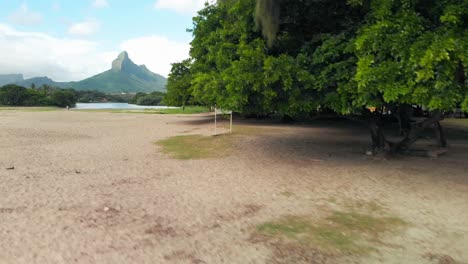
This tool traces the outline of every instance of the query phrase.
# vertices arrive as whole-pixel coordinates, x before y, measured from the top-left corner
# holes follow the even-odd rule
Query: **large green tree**
[[[253,0],[225,1],[216,5],[206,6],[194,19],[194,23],[191,56],[194,61],[191,69],[192,77],[192,94],[202,103],[216,105],[244,113],[253,113],[263,115],[273,113],[292,116],[312,112],[324,103],[330,86],[319,82],[326,78],[323,74],[320,79],[315,76],[313,64],[325,65],[327,71],[331,72],[333,67],[345,71],[338,77],[332,76],[336,79],[348,79],[346,73],[354,69],[345,69],[346,64],[329,66],[324,64],[323,60],[338,61],[334,53],[338,52],[346,57],[349,52],[341,50],[327,51],[328,54],[313,54],[316,48],[325,42],[329,45],[343,40],[347,29],[355,25],[349,22],[360,16],[358,8],[350,9],[344,2],[340,5],[321,3],[319,8],[314,5],[291,0],[287,2],[286,17],[281,24],[283,28],[274,46],[268,46],[261,34],[257,29],[261,23],[256,22],[253,15],[257,3]],[[319,21],[326,23],[326,27],[316,26]],[[331,33],[340,32],[338,38]],[[334,89],[337,84],[328,82]],[[301,19],[289,19],[298,15]],[[335,12],[326,12],[333,7]],[[345,48],[341,42],[339,48]]]
[[[426,127],[435,127],[440,144],[444,146],[445,142],[439,121],[442,117],[442,112],[460,106],[468,112],[468,91],[465,76],[467,68],[467,2],[462,0],[425,1],[391,0],[356,0],[348,1],[349,11],[341,14],[334,8],[328,8],[334,5],[339,6],[346,1],[330,1],[310,0],[296,2],[304,7],[311,5],[317,10],[318,19],[314,25],[321,29],[311,31],[315,36],[326,40],[312,47],[312,61],[310,70],[314,73],[314,88],[327,90],[321,104],[342,113],[366,112],[362,109],[375,109],[374,113],[370,114],[373,145],[376,150],[388,147],[393,151],[405,150],[417,139],[420,132]],[[257,22],[271,45],[278,45],[284,33],[302,36],[306,34],[289,29],[286,20],[299,21],[307,28],[311,28],[306,19],[298,13],[290,15],[291,3],[286,0],[257,0],[256,13]],[[431,118],[412,124],[407,124],[408,131],[400,142],[390,142],[385,139],[378,118],[384,110],[393,110],[401,120],[411,121],[406,110],[414,104],[431,111]],[[342,22],[348,22],[346,26],[333,28],[327,36],[319,32],[330,27],[329,20],[322,20],[331,12],[339,14]],[[312,44],[314,39],[302,38],[305,46]]]
[[[419,105],[432,112],[430,119],[408,126],[409,130],[405,138],[396,143],[386,142],[382,135],[375,134],[380,140],[374,143],[376,147],[383,148],[385,143],[389,143],[392,150],[396,151],[408,148],[418,137],[419,133],[425,128],[435,126],[440,145],[445,146],[445,142],[439,121],[442,117],[442,112],[461,106],[468,110],[467,105],[468,91],[464,77],[468,64],[466,56],[468,39],[466,18],[468,5],[466,1],[453,0],[435,1],[403,1],[375,0],[370,2],[372,10],[363,26],[359,29],[357,38],[355,42],[356,54],[358,58],[356,76],[357,88],[352,91],[355,105],[371,105],[379,108],[392,106]],[[375,129],[374,133],[382,133]]]
[[[424,128],[435,126],[441,145],[445,145],[439,121],[444,111],[459,107],[468,112],[468,91],[465,77],[467,66],[467,2],[463,0],[347,0],[225,0],[213,5],[207,5],[194,19],[190,74],[190,88],[185,81],[183,91],[188,91],[200,103],[210,105],[214,104],[240,112],[261,114],[276,113],[293,116],[327,108],[342,114],[364,114],[369,117],[374,149],[390,148],[393,152],[408,148],[413,143]],[[386,140],[379,119],[382,113],[393,111],[407,130],[401,141],[392,143]],[[431,115],[427,120],[410,123],[409,110],[413,105],[430,111]]]
[[[192,63],[191,59],[187,59],[181,62],[175,63],[172,64],[171,72],[168,77],[167,87],[167,93],[164,98],[163,103],[169,106],[180,106],[184,107],[190,104],[197,104],[193,99],[191,87],[192,76],[190,70]]]
[[[192,48],[190,54],[193,59],[193,64],[191,68],[192,78],[192,93],[196,100],[203,104],[214,105],[244,113],[266,113],[272,111],[269,102],[273,92],[264,85],[263,66],[266,55],[264,39],[254,29],[254,23],[252,14],[255,4],[254,0],[246,0],[244,1],[229,1],[215,5],[206,6],[194,19]]]

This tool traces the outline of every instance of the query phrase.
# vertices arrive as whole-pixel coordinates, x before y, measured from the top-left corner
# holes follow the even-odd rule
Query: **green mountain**
[[[37,77],[24,80],[22,74],[0,75],[0,86],[11,83],[27,87],[31,87],[33,83],[37,87],[45,84],[46,85],[64,88],[72,88],[76,90],[95,90],[107,93],[134,93],[141,92],[150,93],[155,91],[166,92],[166,78],[147,69],[145,65],[138,66],[130,60],[128,53],[124,51],[112,63],[112,68],[109,70],[78,82],[56,82],[47,77]]]
[[[22,74],[3,74],[5,75],[0,75],[0,86],[2,86],[8,84],[20,82],[24,80],[24,79]]]
[[[84,80],[70,83],[70,87],[77,90],[96,90],[107,93],[126,92],[134,93],[139,92],[145,92],[147,93],[157,91],[165,91],[167,80],[163,76],[154,73],[147,69],[145,65],[138,66],[131,61],[127,52],[123,51],[112,63],[112,68],[109,70]]]
[[[29,88],[33,84],[37,87],[41,86],[42,85],[47,85],[57,87],[66,88],[70,88],[70,83],[68,82],[56,82],[49,78],[45,76],[43,77],[36,77],[27,79],[20,81],[14,83],[16,84],[25,87]]]

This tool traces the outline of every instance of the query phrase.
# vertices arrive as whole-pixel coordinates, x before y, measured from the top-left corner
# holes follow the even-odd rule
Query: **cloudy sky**
[[[144,64],[152,71],[166,76],[170,69],[170,63],[183,60],[188,57],[189,46],[192,36],[185,30],[193,25],[191,18],[204,4],[205,0],[139,0],[135,1],[121,0],[79,0],[75,1],[65,0],[0,0],[0,74],[22,73],[26,77],[47,76],[57,81],[74,81],[83,79],[109,69],[112,61],[124,49],[136,64]]]

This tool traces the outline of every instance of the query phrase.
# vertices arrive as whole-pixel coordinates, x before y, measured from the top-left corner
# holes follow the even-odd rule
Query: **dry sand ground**
[[[276,132],[261,136],[246,136],[239,139],[236,152],[228,157],[205,160],[175,160],[165,156],[154,142],[171,136],[185,134],[211,134],[212,125],[204,115],[185,116],[96,113],[67,111],[35,112],[3,111],[0,116],[0,263],[287,263],[283,255],[305,254],[276,248],[267,243],[254,243],[251,238],[256,225],[288,215],[307,215],[320,217],[324,211],[339,208],[348,202],[372,202],[381,205],[389,213],[400,217],[410,224],[402,231],[385,235],[376,252],[361,256],[328,257],[324,256],[297,258],[291,257],[290,263],[432,263],[451,263],[449,256],[460,263],[468,263],[468,138],[463,133],[451,139],[451,152],[435,161],[425,158],[404,158],[380,159],[363,156],[368,139],[366,133],[356,128],[350,133],[344,128],[322,124],[305,127],[281,126]],[[15,170],[5,170],[13,165]]]

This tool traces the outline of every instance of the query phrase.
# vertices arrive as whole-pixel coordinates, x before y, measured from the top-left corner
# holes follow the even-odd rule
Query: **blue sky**
[[[180,61],[188,56],[189,44],[193,36],[185,31],[192,26],[192,16],[204,5],[204,0],[140,0],[136,1],[120,0],[83,0],[79,1],[59,0],[0,0],[0,51],[3,57],[0,61],[0,74],[23,73],[26,77],[47,76],[60,81],[80,80],[108,69],[112,61],[121,51],[126,50],[135,63],[147,65],[150,70],[166,76],[169,71],[171,62]]]

